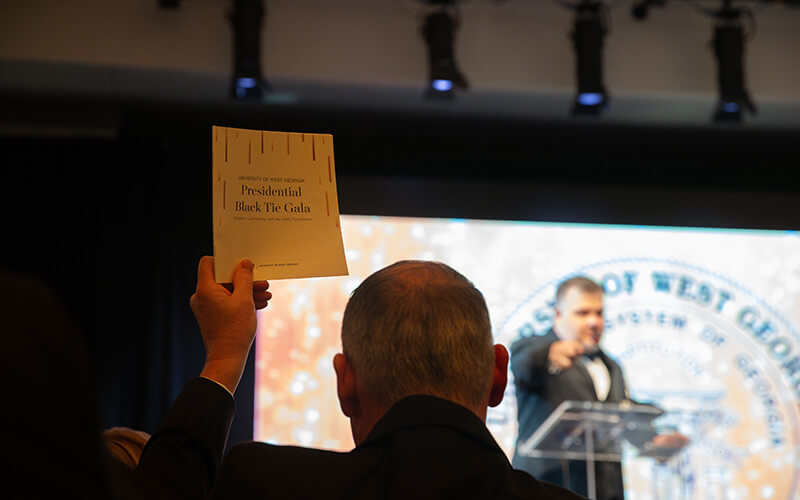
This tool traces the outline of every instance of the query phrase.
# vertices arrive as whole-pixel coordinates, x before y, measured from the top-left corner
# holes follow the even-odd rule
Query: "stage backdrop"
[[[800,236],[795,232],[744,231],[461,220],[342,216],[349,277],[272,281],[273,301],[259,318],[256,365],[254,439],[347,451],[353,446],[347,419],[339,412],[331,359],[340,349],[340,319],[349,294],[369,273],[403,258],[442,260],[470,278],[483,293],[490,309],[496,342],[509,346],[518,336],[543,334],[551,325],[555,284],[575,273],[587,274],[606,288],[604,349],[623,366],[633,399],[655,403],[667,410],[657,425],[677,429],[692,438],[690,447],[661,467],[627,449],[624,464],[627,498],[758,499],[789,499],[798,494],[800,368]],[[488,426],[510,458],[517,432],[515,396],[511,380],[503,404],[489,412]]]

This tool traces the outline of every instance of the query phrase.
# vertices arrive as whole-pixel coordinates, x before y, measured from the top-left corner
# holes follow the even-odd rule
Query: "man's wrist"
[[[234,396],[232,392],[224,385],[219,382],[218,381],[208,377],[209,376],[200,375],[199,378],[203,378],[212,382],[222,388],[233,397]]]
[[[244,370],[244,362],[237,360],[231,360],[224,359],[220,360],[207,360],[203,367],[199,376],[215,382],[222,386],[232,395],[234,394]]]

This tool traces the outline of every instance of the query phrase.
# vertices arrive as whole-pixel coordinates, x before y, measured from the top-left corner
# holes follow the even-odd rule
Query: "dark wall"
[[[4,101],[6,117],[35,119],[40,127],[60,116],[59,127],[96,117],[115,123],[113,137],[99,138],[8,135],[0,139],[3,154],[2,205],[6,230],[3,248],[4,265],[42,277],[58,291],[86,336],[103,426],[126,425],[152,432],[183,384],[200,372],[204,351],[187,301],[194,288],[196,264],[200,256],[212,253],[211,212],[211,125],[270,130],[333,133],[341,213],[542,220],[549,221],[793,229],[800,227],[800,188],[792,179],[797,164],[799,131],[767,131],[736,127],[689,129],[612,125],[589,121],[552,123],[439,113],[422,116],[408,113],[295,106],[256,106],[245,103],[204,104],[192,103],[65,101],[36,99],[36,105],[22,97]],[[252,431],[252,361],[237,394],[238,414],[230,441],[246,440]]]

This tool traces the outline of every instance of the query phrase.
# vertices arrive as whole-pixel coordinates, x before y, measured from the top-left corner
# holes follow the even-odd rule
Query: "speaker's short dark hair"
[[[603,289],[602,286],[592,279],[585,276],[575,276],[561,282],[558,286],[556,292],[556,304],[560,303],[568,291],[573,288],[577,288],[585,293],[603,293]]]

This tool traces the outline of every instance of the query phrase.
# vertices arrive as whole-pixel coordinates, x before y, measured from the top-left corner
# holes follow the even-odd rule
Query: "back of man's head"
[[[491,383],[494,364],[493,340],[489,315],[483,296],[468,279],[445,264],[426,261],[400,261],[369,276],[353,293],[344,312],[342,331],[343,351],[370,397],[387,408],[403,397],[418,394],[438,396],[472,408],[483,406]]]

